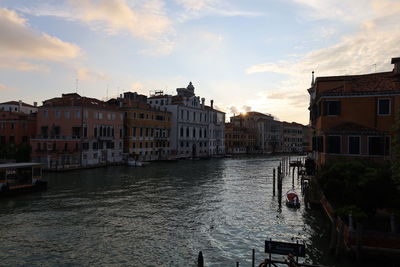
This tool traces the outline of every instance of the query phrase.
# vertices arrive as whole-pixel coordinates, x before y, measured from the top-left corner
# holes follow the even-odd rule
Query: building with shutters
[[[62,97],[58,97],[43,101],[43,105],[39,107],[37,115],[37,121],[36,136],[30,140],[32,148],[32,159],[37,162],[43,162],[48,169],[65,169],[83,167],[108,165],[122,162],[123,142],[123,114],[118,108],[98,99],[83,97],[75,93],[69,94],[62,94]]]
[[[308,91],[310,95],[310,124],[313,129],[312,148],[315,159],[319,165],[324,164],[329,161],[344,159],[360,159],[367,158],[382,161],[390,156],[393,133],[392,128],[395,122],[400,103],[400,58],[393,58],[391,62],[394,66],[393,71],[360,75],[335,76],[314,78]]]

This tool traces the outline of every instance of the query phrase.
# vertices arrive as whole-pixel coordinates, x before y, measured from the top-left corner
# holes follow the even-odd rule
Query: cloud
[[[14,91],[18,89],[11,87],[10,87],[0,83],[0,91]]]
[[[125,30],[136,37],[148,40],[153,40],[171,30],[171,21],[164,14],[163,9],[164,3],[158,0],[144,1],[141,5],[137,5],[136,8],[132,8],[126,0],[101,0],[97,1],[91,0],[69,0],[68,2],[72,7],[75,12],[70,15],[74,18],[89,24],[97,28],[105,31],[111,34],[115,34]]]
[[[10,68],[23,71],[38,70],[46,70],[45,66],[35,63],[27,62],[27,60],[51,61],[62,62],[66,60],[75,58],[81,53],[80,49],[77,45],[63,41],[56,37],[51,36],[45,33],[38,32],[30,28],[26,20],[22,17],[18,15],[15,11],[4,8],[0,8],[0,63],[0,68]]]
[[[109,80],[110,78],[108,75],[102,72],[96,70],[92,70],[87,68],[82,67],[78,69],[77,70],[77,74],[76,74],[78,79],[81,80],[95,81],[102,80]]]
[[[180,20],[183,21],[191,19],[194,19],[205,16],[211,16],[234,17],[238,16],[243,17],[252,17],[264,15],[262,13],[253,11],[247,11],[233,6],[230,1],[218,0],[174,0],[175,2],[183,7],[185,12],[180,15]]]

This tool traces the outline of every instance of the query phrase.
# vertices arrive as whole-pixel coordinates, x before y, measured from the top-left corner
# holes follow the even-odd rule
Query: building
[[[17,145],[21,144],[25,144],[29,145],[30,138],[34,136],[36,132],[36,113],[27,114],[20,112],[0,111],[0,145],[14,144]]]
[[[123,97],[109,101],[110,102],[115,102],[120,108],[124,115],[124,152],[128,154],[130,158],[143,161],[164,160],[171,159],[170,139],[171,133],[171,112],[167,111],[166,107],[153,107],[147,103],[147,97],[136,93],[126,92]]]
[[[273,116],[269,114],[265,114],[257,112],[247,112],[247,113],[236,115],[230,118],[231,123],[236,126],[244,127],[249,129],[256,134],[256,144],[254,152],[260,153],[264,153],[281,152],[282,140],[282,128],[280,122],[275,120]]]
[[[355,75],[320,77],[312,80],[311,88],[307,89],[310,95],[310,123],[313,129],[313,152],[318,164],[324,164],[329,161],[341,159],[358,159],[367,158],[381,161],[388,157],[391,151],[392,129],[400,103],[400,58],[393,58],[392,63],[394,67],[393,71],[360,75]]]
[[[71,93],[44,101],[37,114],[37,134],[35,138],[31,139],[32,153],[32,157],[35,161],[45,163],[47,168],[54,169],[64,169],[80,167],[104,165],[122,162],[123,142],[123,114],[117,108],[99,100],[93,98],[83,97],[75,93]]]
[[[250,129],[242,126],[237,126],[232,123],[225,123],[225,148],[227,154],[250,154],[255,152],[256,146],[256,133]]]
[[[33,106],[23,102],[20,99],[17,103],[17,101],[7,101],[9,102],[0,103],[0,111],[18,112],[28,114],[32,114],[36,113],[38,109],[37,107],[37,103],[35,101]]]
[[[224,131],[225,113],[214,109],[212,99],[209,106],[205,106],[205,98],[200,99],[200,97],[195,95],[193,84],[190,82],[186,88],[176,88],[177,95],[167,95],[160,91],[155,92],[147,101],[151,106],[162,109],[164,108],[172,114],[171,121],[171,153],[175,158],[206,157],[225,154],[225,135]]]
[[[304,130],[302,130],[306,127],[304,125],[293,122],[292,123],[286,122],[282,122],[283,134],[283,141],[282,152],[295,153],[300,153],[305,152],[304,149]]]

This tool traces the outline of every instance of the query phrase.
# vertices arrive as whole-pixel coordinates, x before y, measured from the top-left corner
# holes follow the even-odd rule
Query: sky
[[[393,70],[391,58],[400,56],[400,0],[226,0],[0,0],[0,101],[21,100],[30,104],[59,96],[63,93],[77,92],[82,95],[105,100],[128,91],[149,95],[157,89],[173,95],[177,87],[186,87],[191,80],[197,96],[206,97],[206,104],[213,98],[215,107],[227,113],[227,117],[248,111],[255,111],[272,114],[280,120],[308,123],[308,90],[311,82],[311,72],[315,70],[315,76],[349,75]]]

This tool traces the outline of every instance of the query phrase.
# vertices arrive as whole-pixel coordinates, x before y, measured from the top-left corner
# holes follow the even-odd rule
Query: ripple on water
[[[283,205],[279,208],[277,198],[272,196],[272,169],[278,166],[278,158],[273,157],[257,158],[240,158],[204,161],[182,161],[175,163],[155,163],[144,168],[112,167],[57,174],[48,174],[49,190],[44,193],[0,202],[0,236],[2,236],[0,262],[6,265],[84,265],[177,266],[195,266],[199,250],[203,251],[207,266],[233,266],[237,260],[244,266],[250,263],[252,247],[256,249],[257,261],[264,257],[263,251],[264,239],[271,238],[284,241],[304,241],[309,245],[325,241],[314,229],[323,233],[323,229],[310,227],[318,218],[318,214],[308,215],[304,208],[294,211]],[[314,262],[322,256],[322,249],[309,249],[308,262]],[[291,179],[284,179],[284,188],[291,188]]]

